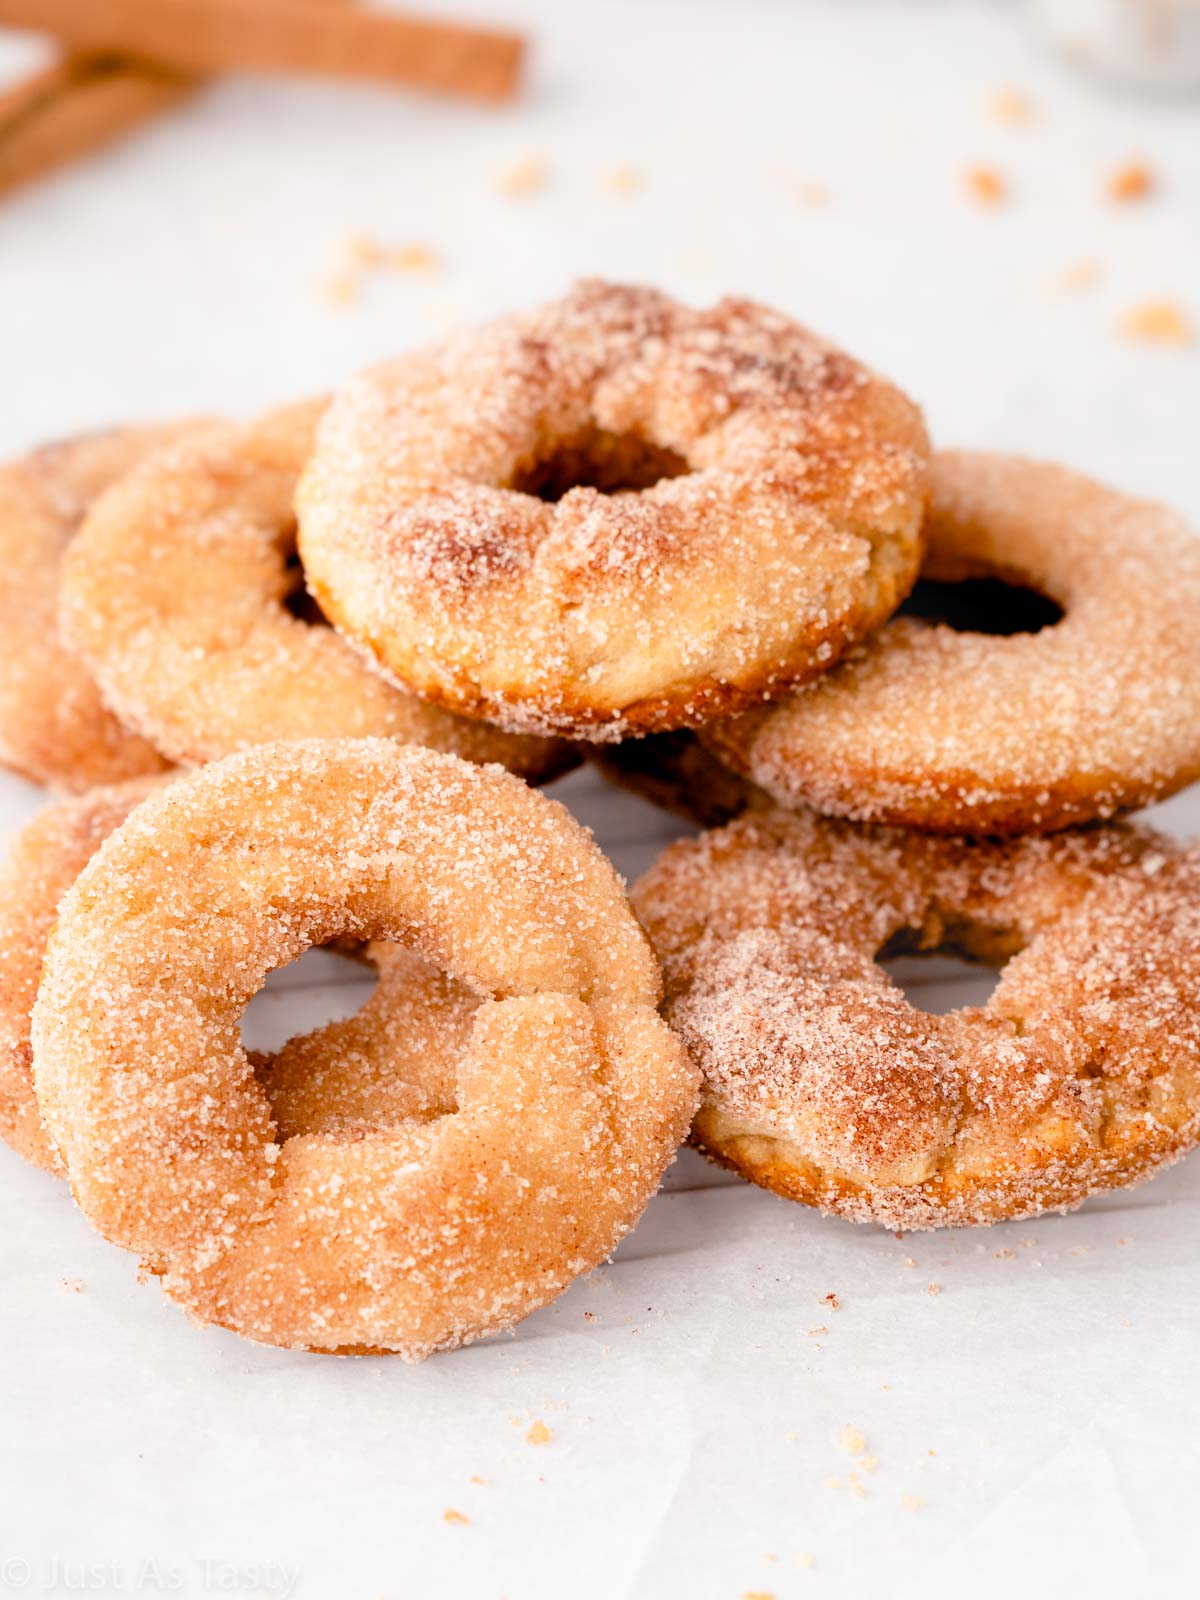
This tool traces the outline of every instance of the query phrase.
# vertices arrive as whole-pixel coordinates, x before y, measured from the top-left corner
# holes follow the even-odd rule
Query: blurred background
[[[777,304],[878,366],[925,404],[936,442],[1007,447],[1057,457],[1200,517],[1200,482],[1192,468],[1200,387],[1200,100],[1191,90],[1200,20],[1195,0],[1041,0],[1041,4],[839,0],[465,0],[471,18],[525,34],[529,48],[520,93],[498,106],[336,78],[223,74],[103,151],[0,195],[0,346],[11,386],[0,410],[0,449],[9,452],[87,424],[200,410],[248,414],[269,401],[332,384],[358,365],[505,308],[554,294],[579,273],[653,281],[696,302],[734,291]],[[52,54],[45,37],[0,27],[0,76],[13,85]]]

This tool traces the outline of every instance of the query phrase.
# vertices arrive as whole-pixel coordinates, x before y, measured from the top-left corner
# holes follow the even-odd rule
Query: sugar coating
[[[401,681],[433,701],[519,729],[613,741],[626,733],[695,725],[820,672],[894,609],[915,578],[928,446],[919,410],[900,392],[786,317],[741,299],[694,311],[653,290],[585,281],[563,299],[394,361],[349,383],[331,402],[297,495],[301,553],[312,590],[331,619]]]
[[[706,1153],[767,1188],[854,1219],[905,1229],[988,1222],[1076,1205],[1096,1190],[1130,1183],[1195,1145],[1200,1129],[1200,850],[1181,850],[1145,828],[1116,824],[1009,841],[977,842],[774,811],[748,814],[721,830],[671,846],[633,891],[634,902],[664,965],[667,1017],[686,1043],[705,1080],[692,1140]],[[987,1004],[936,1017],[915,1009],[877,963],[878,953],[949,948],[1004,970]]]
[[[0,628],[6,645],[0,661],[0,762],[32,780],[72,792],[165,768],[166,763],[145,740],[126,729],[104,705],[90,671],[60,637],[57,620],[60,561],[93,499],[140,460],[179,436],[187,425],[123,429],[83,436],[44,448],[0,469],[0,562],[6,577],[0,588]]]
[[[46,946],[59,901],[104,839],[162,779],[149,776],[99,788],[49,806],[24,827],[10,843],[0,870],[0,1137],[32,1164],[62,1175],[65,1169],[41,1118],[33,1088],[30,1022]]]
[[[604,1258],[644,1208],[696,1107],[696,1077],[681,1044],[658,1016],[659,969],[613,870],[570,814],[500,769],[384,739],[276,742],[207,766],[151,797],[102,845],[61,904],[33,1017],[35,1089],[80,1205],[101,1233],[144,1256],[169,1293],[194,1315],[267,1343],[327,1350],[386,1348],[412,1360],[510,1325]],[[351,1107],[316,1130],[285,1134],[298,1112],[280,1078],[281,1127],[238,1037],[239,1015],[267,974],[314,944],[341,937],[385,939],[440,967],[478,1001],[456,1070],[431,1065],[407,1109],[397,1096],[380,1120]]]
[[[63,564],[61,618],[64,632],[95,674],[110,705],[176,761],[198,764],[259,743],[319,736],[386,736],[440,748],[476,761],[495,760],[535,780],[554,775],[572,760],[561,744],[524,738],[449,714],[386,681],[332,629],[291,613],[286,603],[296,586],[293,492],[324,402],[312,401],[281,409],[248,426],[221,428],[150,460],[116,484],[93,508]]]
[[[1200,777],[1200,538],[1168,509],[1118,493],[1058,466],[992,453],[941,453],[934,458],[924,576],[949,581],[989,575],[1038,590],[1062,605],[1063,619],[1037,633],[993,638],[899,616],[865,641],[831,673],[777,703],[704,731],[703,739],[716,754],[786,805],[809,804],[827,813],[950,832],[1005,834],[1048,830],[1110,816],[1167,795]]]

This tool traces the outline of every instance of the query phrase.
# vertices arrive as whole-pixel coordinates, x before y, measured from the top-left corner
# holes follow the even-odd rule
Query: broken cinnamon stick
[[[53,63],[0,94],[0,195],[109,144],[183,100],[196,87],[186,74],[111,57],[75,54]]]
[[[50,32],[75,49],[136,56],[196,74],[238,70],[313,73],[406,84],[493,101],[510,98],[518,86],[524,43],[520,34],[449,23],[396,13],[327,7],[318,0],[102,0],[0,0],[0,23]]]

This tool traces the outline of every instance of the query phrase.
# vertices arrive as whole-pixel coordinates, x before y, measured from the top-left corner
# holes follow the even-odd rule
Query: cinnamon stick
[[[101,56],[74,54],[54,63],[0,94],[0,195],[101,148],[180,102],[195,86],[187,76],[173,70]]]
[[[517,33],[472,27],[396,13],[327,7],[318,0],[101,0],[0,0],[0,23],[50,32],[75,49],[137,56],[197,74],[236,70],[312,73],[407,84],[492,101],[509,99],[517,89],[525,41]]]

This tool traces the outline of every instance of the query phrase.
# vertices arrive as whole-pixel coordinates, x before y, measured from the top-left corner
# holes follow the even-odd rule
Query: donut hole
[[[1003,966],[1023,948],[1024,940],[1015,928],[982,926],[973,922],[937,919],[932,929],[903,929],[894,934],[875,956],[877,962],[914,1008],[927,1014],[943,1015],[962,1008],[984,1006],[999,983]]]
[[[688,461],[677,452],[657,444],[636,433],[616,433],[594,426],[577,435],[557,442],[551,452],[532,461],[515,476],[511,488],[549,503],[560,501],[571,489],[590,488],[606,494],[643,491],[663,480],[687,475],[691,470]]]
[[[899,609],[900,615],[948,627],[955,631],[1001,636],[1037,633],[1060,622],[1064,614],[1062,607],[1048,596],[1028,586],[1009,582],[997,577],[970,577],[955,582],[921,577]]]
[[[985,1005],[999,982],[1000,972],[998,968],[942,951],[917,954],[896,955],[880,960],[879,964],[916,1010],[933,1015],[944,1015],[964,1007],[980,1007]]]
[[[274,1053],[295,1036],[308,1033],[331,1022],[344,1021],[362,1010],[378,986],[375,968],[330,949],[308,949],[302,955],[269,974],[263,987],[251,999],[240,1020],[243,1049],[264,1055]]]

